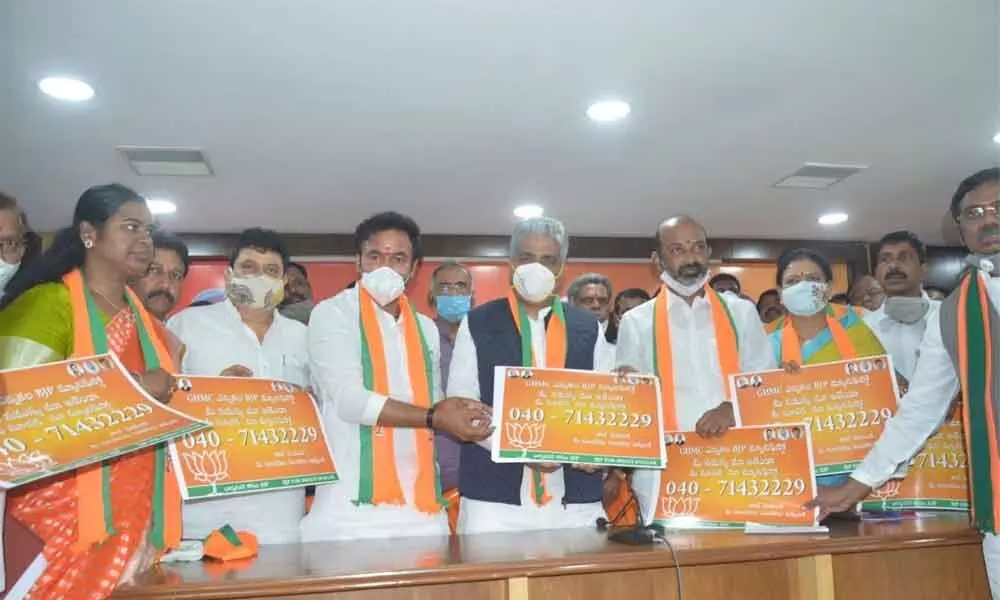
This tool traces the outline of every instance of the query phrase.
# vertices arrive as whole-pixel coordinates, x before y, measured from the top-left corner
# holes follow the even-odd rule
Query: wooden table
[[[483,535],[446,538],[408,538],[263,547],[258,558],[243,564],[193,563],[174,565],[142,575],[136,585],[118,590],[113,597],[120,600],[256,598],[294,598],[301,600],[518,600],[677,599],[675,561],[667,546],[635,547],[613,544],[592,529]],[[861,599],[984,599],[989,598],[979,535],[968,528],[967,517],[957,515],[889,523],[836,523],[830,535],[750,536],[734,532],[675,533],[668,536],[677,551],[686,600],[731,599],[804,600]]]

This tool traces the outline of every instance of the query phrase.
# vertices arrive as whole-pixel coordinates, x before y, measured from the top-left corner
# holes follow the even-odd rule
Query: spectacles
[[[468,291],[469,287],[467,283],[463,282],[440,282],[436,284],[437,290],[442,293],[457,292],[463,293]]]
[[[985,218],[987,214],[992,214],[995,218],[1000,216],[1000,202],[986,205],[979,205],[967,207],[962,213],[962,217],[968,221],[979,221]]]

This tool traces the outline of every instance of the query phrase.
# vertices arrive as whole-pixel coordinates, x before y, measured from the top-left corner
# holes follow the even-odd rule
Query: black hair
[[[298,262],[290,261],[287,266],[285,270],[293,268],[301,272],[304,279],[308,280],[308,272],[304,264]]]
[[[649,301],[651,298],[650,294],[641,288],[628,288],[618,293],[615,297],[613,305],[613,311],[616,311],[622,299],[635,299],[644,301]],[[618,326],[613,318],[608,320],[605,335],[606,340],[610,343],[616,344],[618,336]]]
[[[185,242],[179,237],[165,230],[155,230],[152,237],[153,244],[155,249],[166,249],[175,252],[182,259],[184,276],[187,276],[190,266],[190,257],[188,248]]]
[[[951,200],[950,210],[953,220],[958,221],[961,211],[961,203],[966,196],[981,186],[990,183],[995,183],[1000,182],[1000,168],[996,167],[992,167],[981,170],[966,178],[959,184]]]
[[[780,300],[780,293],[778,289],[773,288],[766,290],[760,294],[756,303],[756,307],[759,313],[764,299],[770,296],[774,296]]]
[[[736,276],[729,273],[724,272],[720,272],[711,278],[708,283],[709,287],[715,288],[714,287],[715,284],[721,281],[731,281],[735,283],[737,287],[737,290],[742,290],[742,286],[740,280]]]
[[[80,227],[84,222],[101,231],[109,219],[117,213],[124,204],[134,202],[146,204],[144,198],[132,189],[117,183],[90,187],[79,197],[74,210],[72,225],[57,232],[50,246],[39,258],[17,272],[6,290],[0,308],[6,307],[26,291],[42,283],[57,282],[67,273],[83,265],[86,253],[80,233]]]
[[[850,296],[846,293],[841,292],[833,295],[830,299],[830,304],[836,304],[851,305]]]
[[[360,256],[363,244],[376,234],[385,231],[395,230],[405,232],[410,240],[413,251],[413,261],[422,260],[421,233],[420,228],[412,218],[394,211],[389,211],[376,214],[361,222],[355,230],[354,239],[355,251]]]
[[[827,258],[817,251],[809,248],[792,248],[782,252],[778,259],[777,264],[776,282],[779,288],[783,286],[783,276],[785,271],[791,263],[800,260],[810,260],[819,266],[827,282],[833,281],[833,274],[831,266]]]
[[[248,248],[263,252],[274,252],[281,257],[283,268],[287,269],[290,263],[290,256],[282,237],[274,230],[255,227],[244,230],[240,235],[229,257],[230,267],[235,267],[235,263],[241,251]]]
[[[884,246],[892,244],[906,243],[912,247],[916,252],[921,264],[926,263],[926,246],[914,232],[903,230],[889,233],[882,237],[876,248],[876,256],[881,253]]]

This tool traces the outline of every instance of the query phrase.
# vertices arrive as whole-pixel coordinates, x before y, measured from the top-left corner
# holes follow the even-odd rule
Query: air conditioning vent
[[[213,176],[213,171],[205,155],[200,149],[192,148],[120,146],[116,149],[125,156],[134,171],[141,176]]]
[[[852,165],[817,163],[806,163],[795,172],[775,183],[772,187],[783,188],[808,189],[826,189],[863,170],[867,169],[868,165]]]

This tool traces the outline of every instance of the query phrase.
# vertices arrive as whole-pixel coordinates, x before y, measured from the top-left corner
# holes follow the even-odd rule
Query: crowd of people
[[[223,525],[253,532],[262,544],[419,535],[583,527],[627,514],[613,508],[634,491],[640,507],[651,507],[660,471],[640,468],[630,473],[578,465],[494,463],[490,456],[495,366],[516,366],[652,373],[661,377],[666,418],[677,428],[712,438],[735,425],[728,380],[734,374],[889,354],[905,395],[900,409],[865,462],[852,475],[823,478],[815,504],[823,515],[849,509],[911,457],[939,425],[960,388],[966,388],[966,409],[973,418],[984,414],[982,389],[997,389],[996,353],[983,352],[971,330],[999,333],[1000,263],[999,169],[981,170],[961,183],[950,206],[974,267],[948,299],[922,285],[927,251],[918,236],[905,231],[888,233],[876,245],[874,272],[856,281],[845,299],[832,294],[833,270],[824,255],[810,248],[789,249],[778,258],[775,287],[750,300],[733,274],[709,275],[711,248],[706,228],[689,216],[668,217],[656,229],[652,257],[662,280],[658,290],[626,289],[616,294],[611,280],[595,272],[563,285],[570,236],[558,220],[540,217],[519,221],[510,238],[511,289],[503,298],[477,298],[471,270],[460,262],[443,262],[433,271],[431,297],[435,318],[419,313],[405,292],[423,257],[419,226],[396,211],[377,214],[358,224],[354,235],[358,280],[339,294],[314,305],[305,267],[293,262],[279,233],[258,227],[243,231],[229,257],[225,293],[176,310],[191,259],[182,239],[157,228],[143,197],[119,183],[89,188],[77,201],[71,225],[57,233],[45,252],[14,199],[0,195],[0,370],[32,366],[104,350],[115,352],[138,384],[161,402],[169,402],[181,374],[279,379],[312,388],[320,406],[341,481],[319,487],[308,511],[303,490],[286,490],[181,503],[160,484],[169,465],[158,447],[15,489],[7,494],[6,509],[43,539],[48,567],[35,587],[36,597],[103,597],[185,538],[202,539]],[[1000,505],[990,478],[996,427],[969,430],[974,503],[994,590],[1000,571],[1000,548],[991,507]],[[86,512],[96,504],[110,503],[100,515]]]

